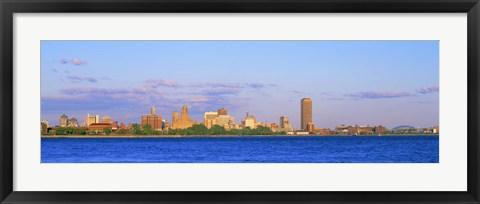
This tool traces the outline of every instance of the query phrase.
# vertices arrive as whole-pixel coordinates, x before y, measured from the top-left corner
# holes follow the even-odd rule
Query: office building
[[[315,130],[314,125],[314,124],[310,122],[308,123],[307,124],[307,131],[310,132],[314,132],[314,128]]]
[[[280,118],[279,125],[280,123],[280,128],[285,129],[290,129],[292,128],[290,122],[289,124],[289,120],[288,117],[284,116],[281,116]]]
[[[76,118],[72,118],[68,120],[68,122],[67,126],[70,127],[76,127],[74,128],[79,127],[78,120]]]
[[[44,124],[48,127],[49,123],[48,120],[41,120],[41,123]]]
[[[99,123],[100,122],[99,120],[99,116],[97,115],[91,115],[87,114],[86,124],[88,128],[91,124],[95,123]]]
[[[110,123],[111,121],[110,117],[108,116],[103,116],[101,119],[101,123]]]
[[[207,128],[211,128],[213,126],[217,124],[217,120],[218,112],[205,112],[204,115],[204,124]]]
[[[156,115],[156,111],[154,106],[152,106],[150,115],[145,115],[141,116],[141,125],[142,129],[146,124],[150,125],[152,129],[157,130],[162,130],[162,118],[160,115]]]
[[[187,106],[183,105],[182,110],[180,117],[178,116],[178,112],[173,112],[172,117],[172,129],[185,129],[190,127],[194,124],[196,124],[198,123],[194,121],[189,118],[188,114],[188,110]]]
[[[93,132],[98,133],[103,133],[105,129],[109,129],[112,130],[112,127],[110,123],[93,123],[89,125],[88,129]]]
[[[257,124],[256,119],[254,116],[250,116],[248,112],[247,111],[246,116],[244,123],[245,128],[246,127],[250,127],[252,129],[256,128]]]
[[[62,127],[67,127],[68,123],[68,116],[67,116],[64,114],[63,113],[60,117],[59,122],[59,126]]]
[[[217,118],[217,125],[224,127],[226,130],[235,129],[235,124],[234,117],[229,115],[219,115]]]
[[[312,99],[310,98],[305,98],[301,99],[301,129],[303,130],[307,130],[308,127],[307,126],[308,123],[313,123],[312,114]]]
[[[111,121],[110,123],[112,127],[112,130],[117,130],[119,126],[118,123],[118,121]]]

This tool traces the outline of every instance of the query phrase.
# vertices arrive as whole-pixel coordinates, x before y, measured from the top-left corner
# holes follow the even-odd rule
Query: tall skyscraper
[[[68,123],[68,116],[67,116],[64,114],[63,113],[60,117],[59,122],[59,126],[62,127],[67,127]]]
[[[307,130],[308,126],[306,125],[309,123],[313,123],[312,114],[312,99],[310,98],[302,98],[301,101],[301,129],[303,130]]]

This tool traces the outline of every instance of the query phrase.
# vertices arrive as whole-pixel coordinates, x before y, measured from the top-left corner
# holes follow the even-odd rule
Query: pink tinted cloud
[[[88,77],[72,76],[67,76],[67,77],[70,81],[75,83],[78,82],[86,81],[88,82],[95,83],[99,81],[96,78],[92,77]]]
[[[238,94],[239,93],[243,90],[239,88],[228,88],[226,89],[212,89],[206,90],[205,89],[204,94],[209,96],[224,95]]]
[[[188,102],[197,103],[202,102],[206,102],[210,101],[210,99],[205,97],[196,97],[192,98],[189,98],[184,101]]]
[[[183,86],[175,81],[171,80],[153,79],[149,79],[151,80],[147,80],[145,85],[144,86],[144,87],[148,87],[155,88],[162,86],[167,87],[181,87]]]
[[[197,88],[262,88],[266,87],[266,85],[262,83],[235,83],[215,82],[200,82],[198,83],[192,83],[191,82],[190,87]],[[277,86],[274,84],[269,84],[269,86],[273,87]]]
[[[412,96],[413,95],[407,92],[397,91],[371,91],[369,92],[360,92],[352,94],[349,94],[348,96],[359,99],[376,99],[391,98],[395,98]]]
[[[415,91],[418,93],[422,94],[426,94],[436,92],[440,91],[439,90],[439,86],[424,86],[419,88]]]
[[[64,59],[63,57],[61,60],[60,58],[60,63],[65,64],[66,64],[78,65],[76,66],[81,65],[87,64],[87,62],[78,58]]]

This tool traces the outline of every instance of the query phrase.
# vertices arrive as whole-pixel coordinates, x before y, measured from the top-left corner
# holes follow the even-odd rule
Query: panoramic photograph
[[[269,41],[263,40],[199,41],[57,41],[43,40],[41,44],[41,107],[40,130],[42,163],[439,163],[439,41]]]

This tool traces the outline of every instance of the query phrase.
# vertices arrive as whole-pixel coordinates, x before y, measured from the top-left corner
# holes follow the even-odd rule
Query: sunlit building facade
[[[79,124],[77,119],[76,118],[72,118],[68,120],[68,122],[67,126],[70,127],[79,127]]]
[[[310,98],[302,98],[301,101],[301,112],[300,110],[301,116],[301,129],[303,130],[307,130],[308,126],[306,125],[309,123],[313,123],[312,114],[312,99]]]
[[[100,122],[99,120],[99,116],[97,115],[93,115],[87,114],[86,124],[88,128],[91,124],[95,123],[99,123]]]
[[[189,118],[188,114],[188,110],[187,106],[183,105],[182,110],[180,117],[178,114],[179,113],[175,111],[172,115],[172,129],[185,129],[190,127],[194,124],[196,124],[198,123],[194,121]]]
[[[217,124],[217,120],[218,112],[205,112],[204,115],[204,124],[207,128],[211,128],[213,126]]]
[[[162,118],[160,115],[156,115],[156,111],[154,106],[152,106],[150,115],[145,115],[141,116],[141,125],[142,129],[145,125],[149,124],[152,129],[157,130],[162,130]]]
[[[68,116],[64,114],[63,113],[60,117],[59,122],[59,126],[62,127],[67,127],[68,123]]]

